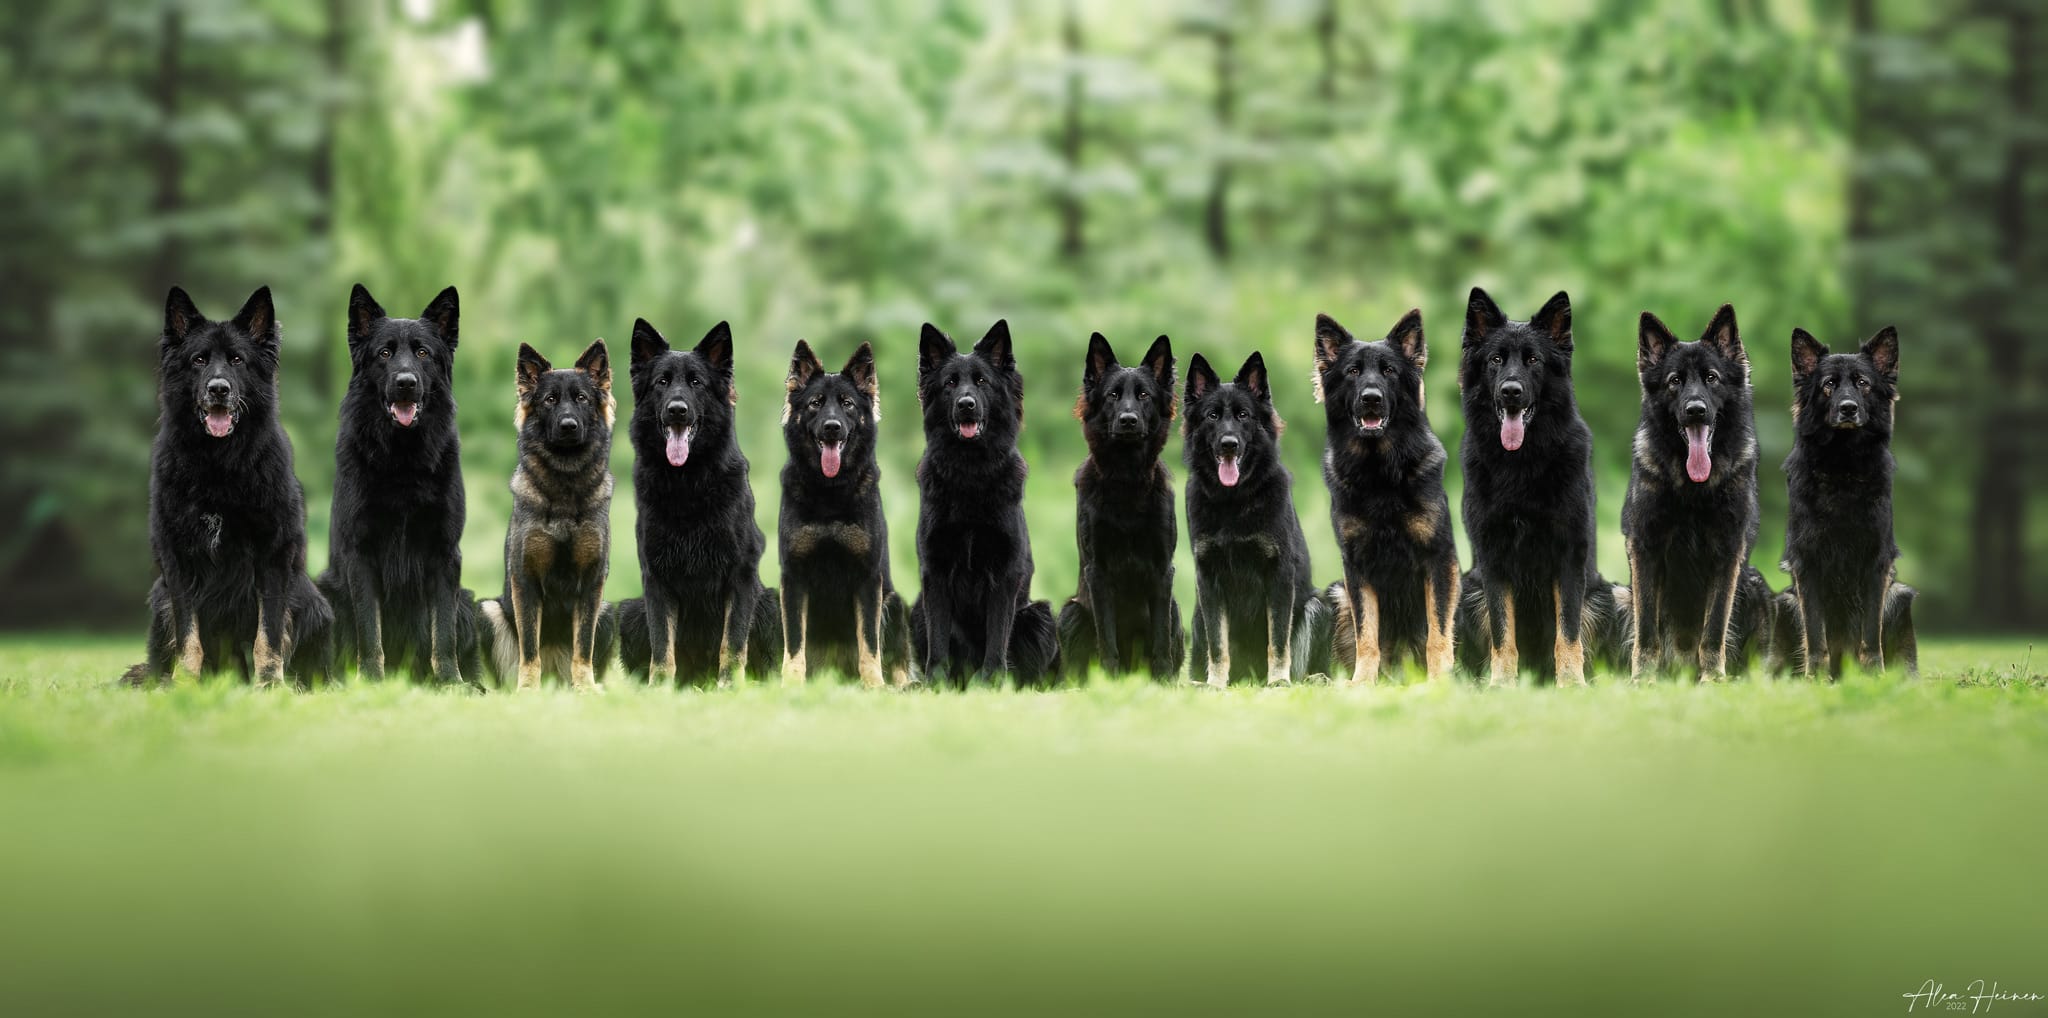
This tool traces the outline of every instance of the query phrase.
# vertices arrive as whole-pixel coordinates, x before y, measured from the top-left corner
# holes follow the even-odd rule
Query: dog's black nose
[[[1708,408],[1704,401],[1695,400],[1685,404],[1683,408],[1683,415],[1686,420],[1696,422],[1706,420]]]
[[[1360,405],[1367,409],[1376,409],[1383,405],[1385,400],[1384,392],[1376,388],[1361,391],[1359,398]]]
[[[1860,412],[1860,407],[1855,401],[1849,400],[1845,400],[1838,404],[1838,412],[1844,419],[1852,419],[1858,416]]]
[[[415,373],[407,372],[396,375],[393,380],[394,386],[401,391],[409,392],[417,390],[419,383],[418,377]]]
[[[581,427],[580,422],[573,416],[565,416],[559,421],[559,425],[560,430],[566,433],[573,434],[578,433]]]
[[[225,400],[232,394],[232,386],[228,381],[222,378],[214,378],[207,383],[207,392],[209,397],[219,400]]]
[[[1120,428],[1135,428],[1139,425],[1140,420],[1137,414],[1133,412],[1124,412],[1118,415],[1115,424]]]
[[[665,411],[668,416],[679,419],[689,417],[690,407],[686,400],[678,399],[673,399],[666,404]]]
[[[1235,435],[1225,435],[1219,439],[1218,444],[1219,451],[1233,455],[1241,448],[1241,439]]]
[[[978,403],[976,399],[971,395],[962,395],[956,402],[956,408],[961,411],[971,412],[977,409]]]
[[[828,419],[820,425],[820,435],[823,440],[831,442],[839,441],[844,437],[845,425],[838,419]]]
[[[1499,396],[1504,400],[1520,400],[1524,393],[1524,387],[1520,381],[1509,380],[1501,383],[1499,387]]]

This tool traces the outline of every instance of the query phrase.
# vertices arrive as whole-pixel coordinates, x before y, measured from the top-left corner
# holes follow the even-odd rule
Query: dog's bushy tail
[[[1917,598],[1917,589],[1895,581],[1889,585],[1883,606],[1881,647],[1886,665],[1902,664],[1907,677],[1917,677],[1917,637],[1914,630],[1911,612],[1912,605]]]
[[[1297,682],[1311,675],[1329,675],[1332,657],[1332,632],[1337,614],[1327,597],[1327,591],[1316,591],[1303,601],[1296,620],[1290,650],[1290,678]]]
[[[1008,655],[1014,680],[1020,685],[1035,686],[1045,684],[1057,677],[1061,663],[1059,636],[1049,601],[1040,600],[1031,602],[1018,612],[1012,629]]]

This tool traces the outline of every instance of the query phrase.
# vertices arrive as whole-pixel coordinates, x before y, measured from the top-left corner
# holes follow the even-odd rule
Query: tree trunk
[[[312,241],[322,252],[322,261],[331,266],[337,246],[334,229],[335,181],[335,143],[340,113],[338,102],[329,94],[319,97],[320,132],[310,158],[309,176],[315,204],[308,224]],[[323,70],[329,85],[341,81],[346,71],[346,0],[327,0],[325,29],[321,46]],[[310,358],[309,381],[313,391],[329,398],[320,405],[325,405],[338,395],[335,385],[334,356],[317,354]]]
[[[1323,0],[1314,24],[1319,63],[1316,91],[1321,113],[1319,143],[1325,143],[1338,132],[1339,111],[1337,102],[1338,48],[1340,29],[1338,0]],[[1339,232],[1337,222],[1341,179],[1333,175],[1319,187],[1320,214],[1314,228],[1310,250],[1311,255],[1319,258],[1330,253]]]
[[[177,283],[182,264],[181,226],[174,221],[185,205],[182,191],[183,157],[173,132],[179,115],[183,33],[182,11],[175,5],[166,5],[162,14],[157,63],[153,89],[157,103],[158,125],[150,151],[153,191],[151,211],[161,233],[150,274],[144,284],[148,301],[161,301],[164,290]]]
[[[1083,117],[1084,83],[1080,60],[1084,51],[1082,30],[1075,2],[1066,5],[1062,27],[1062,36],[1068,63],[1065,85],[1065,101],[1059,147],[1065,170],[1063,183],[1055,197],[1060,223],[1059,253],[1065,261],[1078,262],[1086,253],[1085,229],[1086,209],[1079,189],[1084,133]]]
[[[1212,255],[1218,262],[1226,262],[1232,257],[1228,213],[1233,166],[1228,150],[1216,154],[1205,206],[1205,239]],[[1218,26],[1213,35],[1215,50],[1215,79],[1214,110],[1218,137],[1226,148],[1233,142],[1233,127],[1236,98],[1235,73],[1235,32],[1227,26]]]

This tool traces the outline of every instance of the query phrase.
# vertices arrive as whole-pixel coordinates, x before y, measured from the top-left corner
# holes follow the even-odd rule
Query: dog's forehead
[[[663,373],[676,374],[692,373],[703,374],[710,374],[710,364],[692,350],[683,350],[671,349],[660,354],[650,360],[643,362],[642,372],[651,378]]]
[[[1149,389],[1158,388],[1158,378],[1150,371],[1140,366],[1123,366],[1106,376],[1102,384],[1107,387],[1118,388],[1141,386]]]
[[[577,368],[550,370],[541,376],[538,391],[592,391],[596,388],[587,374]]]
[[[812,378],[801,391],[823,397],[855,396],[861,394],[859,389],[847,375],[839,373],[820,373]]]

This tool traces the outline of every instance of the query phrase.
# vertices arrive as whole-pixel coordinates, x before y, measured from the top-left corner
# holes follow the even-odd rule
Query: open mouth
[[[1382,414],[1367,414],[1359,417],[1357,423],[1359,431],[1368,435],[1384,433],[1386,427],[1386,420]]]
[[[956,429],[960,438],[969,440],[976,439],[980,433],[982,424],[977,420],[972,421],[962,421],[956,422]]]
[[[835,478],[840,471],[842,462],[843,441],[820,442],[820,470],[826,478]]]
[[[1497,413],[1500,423],[1500,439],[1503,448],[1508,451],[1517,451],[1525,441],[1527,424],[1533,416],[1533,406],[1512,410],[1505,407],[1497,407]]]
[[[1233,487],[1237,485],[1240,479],[1240,457],[1218,455],[1217,460],[1217,476],[1220,483],[1227,487]]]
[[[204,406],[201,411],[206,430],[214,438],[225,438],[231,434],[239,417],[239,413],[227,406]]]
[[[1688,477],[1695,483],[1705,483],[1711,475],[1712,468],[1710,450],[1712,426],[1704,424],[1691,424],[1684,427],[1687,446],[1687,457],[1686,468]]]
[[[684,465],[688,458],[694,433],[694,426],[667,428],[665,447],[666,459],[671,466],[680,467]]]
[[[395,402],[387,405],[387,409],[393,421],[401,427],[411,427],[415,423],[419,408],[417,402]]]

